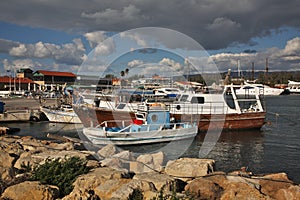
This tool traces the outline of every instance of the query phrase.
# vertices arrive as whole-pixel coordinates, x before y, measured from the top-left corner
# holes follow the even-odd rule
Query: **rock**
[[[206,159],[188,158],[181,158],[176,160],[168,162],[165,169],[165,173],[170,175],[173,176],[183,178],[195,178],[199,177],[204,176],[214,171],[214,167],[215,161],[210,159]]]
[[[119,152],[116,146],[112,144],[109,144],[105,146],[97,152],[101,157],[108,158]]]
[[[207,179],[203,178],[197,178],[189,183],[185,188],[185,191],[192,194],[193,197],[198,199],[220,199],[221,196],[223,191],[223,188],[219,186],[219,185]]]
[[[22,138],[18,140],[18,143],[22,146],[24,151],[43,151],[47,149],[41,142],[41,141],[34,138],[30,136],[25,136],[27,137],[22,137]]]
[[[281,189],[287,189],[292,185],[292,181],[288,179],[288,177],[286,173],[279,173],[275,174],[272,174],[263,176],[261,180],[260,178],[259,184],[261,185],[261,192],[273,198],[275,198],[277,191]]]
[[[74,150],[74,148],[73,143],[69,142],[61,143],[54,143],[52,142],[50,143],[45,147],[57,150]]]
[[[11,167],[0,167],[0,179],[4,180],[2,181],[10,182],[12,180],[15,175],[15,170]]]
[[[109,167],[113,169],[120,170],[125,170],[125,167],[123,167],[123,161],[121,159],[117,158],[107,158],[101,161],[101,166],[104,167]]]
[[[15,164],[14,163],[18,156],[14,154],[10,154],[2,150],[0,150],[0,167],[11,167]]]
[[[275,199],[280,200],[299,200],[300,198],[300,186],[295,186],[294,185],[290,186],[290,187],[286,189],[282,189],[278,190],[275,196]]]
[[[220,199],[223,200],[241,199],[250,200],[254,199],[257,200],[262,200],[271,199],[260,192],[260,191],[252,187],[245,183],[233,182],[229,183],[228,183],[224,189],[223,193]]]
[[[92,195],[94,195],[94,190],[100,185],[106,181],[110,179],[119,179],[129,177],[129,175],[123,172],[122,172],[106,167],[102,168],[97,168],[86,174],[79,176],[74,183],[73,182],[74,187],[73,191],[68,195],[63,198],[65,200],[86,199],[91,198]]]
[[[5,199],[24,200],[50,200],[55,199],[58,197],[59,193],[59,189],[55,186],[47,185],[43,185],[40,183],[36,181],[33,182],[27,181],[11,186],[6,189],[3,193],[1,197],[1,198]]]
[[[170,187],[175,186],[177,190],[182,191],[182,190],[186,184],[187,183],[185,183],[178,179],[176,179],[166,174],[162,174],[154,172],[150,172],[148,173],[142,173],[134,175],[133,179],[138,180],[142,180],[153,183],[156,189],[156,190],[160,191],[163,187],[165,187],[164,190],[166,191],[170,191],[173,189]]]
[[[101,166],[110,167],[114,169],[121,170],[128,170],[129,168],[129,161],[134,160],[134,157],[132,153],[128,151],[123,151],[121,152],[116,154],[112,156],[101,161]]]
[[[89,160],[88,159],[87,164],[86,166],[90,168],[95,168],[100,167],[100,163],[98,161],[94,160]]]
[[[22,169],[22,165],[25,165],[33,167],[37,165],[39,163],[34,163],[34,162],[31,158],[32,153],[30,152],[26,152],[26,151],[20,155],[19,159],[15,162],[14,166],[15,168],[20,170]]]
[[[60,151],[56,150],[48,150],[40,153],[32,154],[31,157],[33,159],[37,162],[35,163],[39,162],[41,165],[45,160],[50,159],[57,159],[61,158],[61,159],[73,157],[78,157],[82,159],[87,159],[91,156],[90,154],[78,151],[68,151],[64,150]]]
[[[134,172],[135,173],[143,173],[157,171],[159,172],[163,170],[164,158],[165,160],[163,152],[157,152],[159,153],[152,154],[148,154],[140,155],[137,159],[137,161],[130,162],[130,171]]]
[[[126,184],[132,180],[128,179],[110,179],[101,184],[97,187],[96,187],[94,191],[97,196],[101,198],[99,199],[111,199],[112,197],[112,193],[118,190],[122,185]]]
[[[153,184],[146,181],[136,180],[132,180],[126,184],[123,185],[117,190],[111,194],[111,199],[116,199],[125,200],[129,199],[129,197],[134,191],[135,190],[141,190],[142,193],[149,191],[155,191],[155,188]]]
[[[1,141],[0,145],[0,149],[10,154],[14,154],[19,156],[20,154],[24,152],[23,148],[22,147],[19,143],[15,142],[16,140],[15,138],[13,141],[9,142],[8,143],[5,139],[5,141]],[[3,138],[8,139],[10,138],[6,138],[5,137]],[[3,139],[2,137],[1,139]]]

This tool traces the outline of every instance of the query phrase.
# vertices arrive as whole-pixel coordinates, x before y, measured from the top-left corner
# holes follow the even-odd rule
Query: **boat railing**
[[[120,124],[122,128],[123,127],[128,126],[126,125],[132,123],[132,120],[106,120],[108,121],[104,121],[96,126],[97,128],[102,127],[108,127],[110,123],[111,124]]]
[[[182,103],[171,105],[170,108],[170,112],[172,113],[176,113],[195,114],[224,114],[228,113],[229,108],[226,104],[225,102],[207,102],[209,103],[201,104]]]

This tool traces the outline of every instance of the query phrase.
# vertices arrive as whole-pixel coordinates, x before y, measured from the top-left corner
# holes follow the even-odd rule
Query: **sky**
[[[239,61],[241,70],[248,71],[254,62],[255,70],[265,70],[266,57],[268,59],[269,71],[287,71],[300,70],[300,0],[194,0],[167,0],[161,1],[121,0],[117,1],[103,0],[3,0],[0,4],[0,75],[7,75],[16,69],[29,67],[33,70],[41,70],[70,71],[74,73],[87,72],[94,74],[107,70],[108,66],[114,68],[120,64],[120,69],[142,66],[153,67],[174,67],[175,71],[187,66],[187,60],[202,69],[204,64],[207,68],[211,67],[220,71],[235,70]],[[203,51],[207,60],[203,63]]]

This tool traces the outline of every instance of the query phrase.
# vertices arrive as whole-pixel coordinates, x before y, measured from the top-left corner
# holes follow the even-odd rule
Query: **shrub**
[[[52,160],[48,159],[46,161],[43,165],[38,166],[34,168],[32,173],[31,180],[39,181],[43,184],[47,184],[54,185],[58,187],[60,191],[60,197],[62,197],[68,194],[72,191],[73,187],[73,183],[79,175],[87,173],[90,169],[86,166],[86,161],[78,157],[73,157],[69,158],[66,158],[62,161],[59,159]]]

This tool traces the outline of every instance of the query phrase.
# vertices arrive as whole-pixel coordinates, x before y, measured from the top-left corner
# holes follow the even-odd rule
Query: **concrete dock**
[[[4,112],[0,114],[0,122],[24,121],[39,121],[41,118],[41,114],[40,107],[41,105],[55,107],[57,104],[57,99],[55,98],[51,98],[43,99],[41,102],[39,99],[29,98],[19,97],[21,98],[2,98],[0,99],[4,104],[5,102],[4,108]]]

